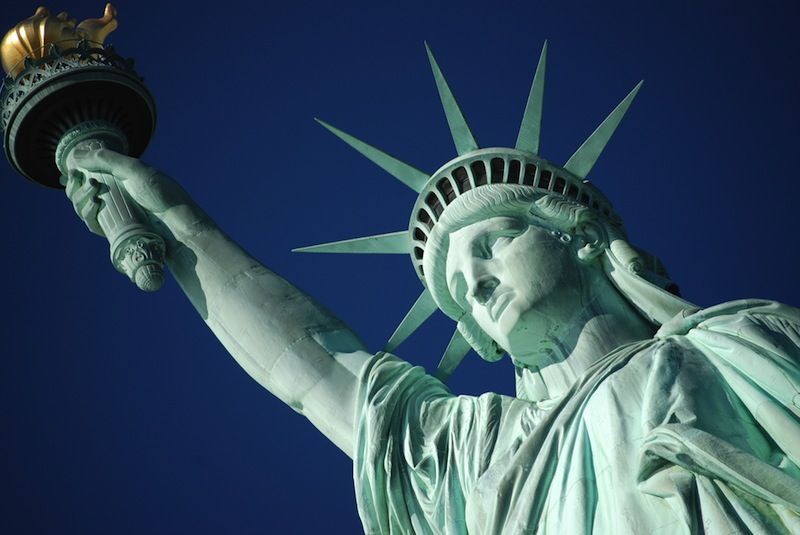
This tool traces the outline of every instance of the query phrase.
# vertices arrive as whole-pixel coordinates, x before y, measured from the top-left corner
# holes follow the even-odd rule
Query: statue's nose
[[[497,271],[496,261],[492,259],[489,260],[477,257],[472,257],[469,261],[465,263],[463,274],[467,285],[467,298],[478,304],[484,305],[488,302],[495,290],[499,285],[500,281],[495,275]]]

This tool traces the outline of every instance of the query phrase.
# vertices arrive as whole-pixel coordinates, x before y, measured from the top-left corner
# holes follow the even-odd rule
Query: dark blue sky
[[[366,3],[244,2],[216,3],[118,1],[120,27],[109,39],[122,54],[134,57],[159,106],[159,126],[144,159],[179,179],[225,230],[263,262],[309,292],[350,324],[374,351],[380,348],[421,289],[407,257],[308,256],[289,253],[291,247],[406,228],[414,194],[314,123],[315,115],[430,172],[455,155],[422,46],[429,41],[482,147],[513,145],[542,41],[550,40],[541,152],[544,157],[561,164],[639,79],[646,79],[642,91],[590,176],[614,203],[635,243],[661,256],[688,299],[704,306],[742,297],[767,297],[798,306],[798,155],[800,12],[796,2],[683,2]],[[0,383],[0,533],[359,533],[349,460],[311,426],[250,379],[215,340],[171,279],[157,295],[144,295],[111,268],[106,242],[85,230],[62,193],[30,184],[0,164],[4,314]],[[472,353],[450,382],[455,392],[513,391],[511,363],[485,364]],[[439,316],[399,349],[400,356],[433,370],[453,324]],[[36,3],[6,1],[0,22],[4,30],[33,13]],[[82,0],[48,7],[82,18],[100,16],[103,3]]]

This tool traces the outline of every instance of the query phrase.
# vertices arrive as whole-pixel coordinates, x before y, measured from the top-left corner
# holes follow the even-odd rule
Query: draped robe
[[[800,533],[800,310],[769,301],[741,300],[716,306],[667,322],[653,338],[620,347],[600,358],[561,398],[538,402],[490,393],[479,396],[454,396],[443,383],[390,354],[379,353],[364,366],[360,382],[354,476],[359,510],[366,533],[470,534],[695,533]]]

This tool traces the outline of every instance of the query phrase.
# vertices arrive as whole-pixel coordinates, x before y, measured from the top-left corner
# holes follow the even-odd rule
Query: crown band
[[[425,247],[430,233],[448,206],[457,198],[466,192],[490,184],[511,184],[527,186],[544,193],[558,194],[593,210],[616,226],[621,227],[622,222],[605,195],[591,183],[535,155],[511,148],[486,148],[471,152],[450,161],[433,174],[420,193],[413,209],[409,228],[411,243],[411,258],[417,274],[425,285],[423,262]]]

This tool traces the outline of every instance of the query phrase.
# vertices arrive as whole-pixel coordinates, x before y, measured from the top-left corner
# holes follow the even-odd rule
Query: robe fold
[[[560,399],[538,402],[490,393],[479,396],[454,396],[443,383],[390,354],[379,353],[363,368],[359,393],[354,471],[358,505],[365,533],[469,534],[562,534],[800,533],[800,311],[772,301],[741,300],[716,306],[667,322],[652,339],[625,345],[600,358]]]

